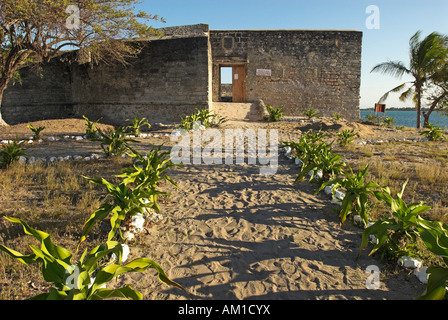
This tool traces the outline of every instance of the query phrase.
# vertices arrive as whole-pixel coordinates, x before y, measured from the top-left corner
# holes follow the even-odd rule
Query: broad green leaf
[[[368,227],[363,231],[361,244],[360,248],[359,255],[361,255],[363,249],[368,245],[369,241],[369,236],[374,235],[377,240],[377,242],[374,246],[373,250],[368,254],[371,255],[375,252],[384,244],[388,237],[389,230],[398,230],[398,225],[396,224],[394,219],[383,219],[375,222],[375,223]]]
[[[408,178],[403,185],[400,192],[396,195],[401,199],[403,195],[404,191],[409,180]]]
[[[418,227],[419,232],[423,241],[428,249],[435,254],[443,257],[448,258],[448,227],[440,222],[436,222],[426,221],[421,218]]]
[[[35,254],[24,255],[12,249],[6,247],[2,245],[0,245],[0,249],[12,257],[27,265],[32,264],[37,262]]]
[[[346,221],[347,215],[351,212],[353,204],[353,202],[357,200],[356,196],[352,194],[346,194],[342,202],[341,210],[339,216],[341,224],[342,224]]]
[[[411,209],[411,210],[410,213],[411,214],[418,214],[420,213],[431,209],[431,206],[426,206],[422,204],[424,203],[419,203],[417,206],[416,204],[415,208]],[[411,207],[410,205],[410,209]],[[412,206],[413,207],[415,206]]]
[[[442,300],[446,293],[446,289],[448,278],[448,269],[440,267],[430,267],[426,270],[429,275],[427,287],[424,293],[419,297],[415,299],[419,300]]]
[[[141,293],[137,291],[132,289],[129,285],[125,287],[117,289],[106,289],[104,288],[96,290],[94,294],[89,298],[92,300],[103,300],[109,298],[121,298],[137,300],[142,300],[143,297]]]
[[[54,245],[51,241],[50,235],[44,232],[36,230],[30,227],[27,223],[22,220],[16,218],[10,217],[5,217],[8,221],[21,224],[26,234],[34,236],[37,239],[42,242],[42,251],[59,259],[69,264],[72,257],[72,254],[67,250],[61,247]]]
[[[83,266],[90,276],[96,269],[98,261],[104,257],[114,253],[118,258],[120,262],[122,258],[122,246],[119,242],[115,241],[107,241],[105,245],[100,245],[90,251],[85,260]]]
[[[81,238],[79,242],[78,243],[78,250],[81,243],[86,240],[88,234],[93,227],[93,226],[96,222],[97,221],[105,219],[110,213],[112,211],[113,205],[107,204],[102,204],[99,209],[97,209],[85,223],[83,229]]]
[[[169,285],[177,287],[183,290],[183,287],[169,279],[163,270],[158,264],[151,260],[146,258],[140,258],[132,261],[127,264],[123,265],[110,265],[105,267],[99,271],[92,286],[92,292],[95,292],[95,290],[115,277],[121,274],[131,272],[142,272],[150,268],[156,269],[159,275],[159,279],[163,282]]]

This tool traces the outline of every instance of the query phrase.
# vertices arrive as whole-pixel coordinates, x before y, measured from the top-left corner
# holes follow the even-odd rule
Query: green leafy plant
[[[42,131],[46,128],[45,126],[41,126],[37,128],[31,125],[27,125],[27,129],[28,127],[33,133],[33,140],[39,140],[41,136],[40,135]]]
[[[333,112],[333,117],[334,115],[335,120],[340,120],[341,118],[342,117],[340,112]]]
[[[344,190],[345,196],[342,200],[341,208],[339,216],[342,225],[345,221],[349,213],[359,213],[366,226],[368,223],[368,218],[367,209],[369,204],[368,197],[369,194],[374,194],[375,189],[381,188],[378,184],[374,182],[365,183],[364,178],[368,170],[369,166],[368,164],[364,169],[359,171],[355,174],[350,166],[348,166],[350,172],[344,172],[344,177],[340,178],[338,177],[329,181],[322,183],[321,187],[316,192],[316,194],[322,190],[327,186],[333,186],[333,194],[336,189],[340,187]]]
[[[21,156],[28,157],[28,156],[25,152],[26,148],[23,147],[24,141],[21,142],[17,142],[17,138],[5,145],[1,145],[0,157],[0,161],[3,167],[8,167],[13,163],[17,161],[18,161]]]
[[[376,125],[381,126],[391,127],[394,123],[395,125],[395,120],[394,118],[383,115],[381,115],[369,113],[369,114],[364,116],[364,118],[368,121],[372,122]]]
[[[162,152],[162,146],[159,146],[156,150],[154,145],[151,150],[144,156],[130,147],[131,153],[128,154],[135,159],[134,164],[132,168],[124,169],[121,175],[116,176],[125,179],[122,181],[126,184],[130,184],[143,185],[150,189],[155,190],[158,188],[161,181],[166,181],[175,187],[178,188],[177,184],[164,172],[172,167],[182,167],[179,165],[173,163],[169,157],[170,153],[169,151]],[[152,195],[150,204],[152,204],[151,208],[160,213],[160,209],[157,200],[158,193]]]
[[[213,112],[206,109],[204,109],[200,110],[196,108],[196,111],[197,121],[201,122],[202,125],[206,128],[207,128],[211,127],[212,121],[217,115],[213,113]]]
[[[420,135],[427,137],[430,141],[437,141],[446,140],[446,138],[443,134],[443,132],[440,126],[436,126],[432,123],[428,123],[422,132],[420,132]]]
[[[345,130],[344,130],[338,133],[337,138],[338,144],[342,146],[346,146],[351,143],[353,142],[353,138],[357,135],[356,134],[354,131],[354,129],[349,130],[349,129]]]
[[[221,125],[227,121],[227,118],[219,116],[212,111],[205,109],[200,110],[196,108],[196,111],[197,112],[185,117],[185,119],[181,117],[181,124],[178,128],[188,131],[193,130],[197,130],[201,124],[204,128],[217,127]]]
[[[181,125],[178,127],[187,131],[193,130],[194,128],[195,123],[201,123],[200,118],[201,117],[197,114],[191,114],[193,115],[186,116],[184,120],[181,116]]]
[[[364,230],[361,245],[361,250],[367,246],[370,235],[373,235],[377,241],[374,245],[373,249],[370,254],[382,249],[383,254],[390,258],[397,258],[404,255],[408,256],[413,255],[411,249],[415,243],[419,233],[418,226],[422,220],[418,214],[432,208],[423,204],[423,202],[407,204],[401,199],[408,181],[403,184],[401,191],[397,195],[396,199],[393,198],[388,187],[384,187],[379,191],[374,192],[377,199],[385,202],[390,207],[392,214],[392,218],[384,218],[375,222]]]
[[[322,144],[317,146],[314,150],[311,157],[305,160],[308,163],[302,167],[301,171],[296,179],[294,183],[303,180],[311,171],[310,177],[310,181],[314,179],[319,172],[323,173],[322,174],[322,180],[327,180],[335,177],[339,174],[343,172],[343,168],[347,165],[342,161],[341,162],[342,157],[338,155],[332,153],[331,148],[328,148],[326,144]]]
[[[369,113],[369,114],[364,116],[364,118],[368,121],[372,122],[377,125],[381,125],[383,122],[383,117],[380,116],[376,114]]]
[[[124,220],[140,213],[143,215],[151,208],[157,212],[161,212],[157,202],[160,194],[169,195],[169,193],[160,191],[157,189],[161,180],[167,181],[177,188],[177,186],[174,181],[164,173],[169,168],[176,165],[166,158],[168,152],[161,152],[160,147],[154,151],[154,147],[145,158],[133,149],[131,156],[135,157],[137,161],[132,168],[123,170],[122,174],[117,176],[122,178],[122,182],[118,185],[113,184],[104,179],[91,179],[86,177],[89,181],[103,186],[113,199],[112,203],[105,203],[101,205],[99,209],[94,212],[84,225],[80,243],[86,239],[88,234],[96,222],[110,217],[111,230],[107,238],[111,241],[119,230],[121,236],[120,226]]]
[[[148,208],[154,207],[156,204],[146,201],[153,198],[155,194],[166,194],[166,193],[151,189],[146,186],[151,182],[145,181],[145,183],[132,188],[128,187],[125,182],[115,185],[103,178],[99,179],[92,179],[85,177],[91,182],[95,183],[104,187],[108,193],[108,194],[112,196],[112,201],[104,203],[97,209],[85,223],[83,229],[80,243],[86,239],[88,234],[96,222],[110,217],[110,221],[111,229],[108,235],[108,240],[112,240],[117,233],[119,231],[122,238],[120,227],[124,219],[140,214],[144,215]]]
[[[304,133],[303,133],[298,142],[292,141],[288,141],[282,142],[282,147],[291,147],[291,157],[300,159],[306,166],[310,162],[315,158],[318,158],[321,151],[321,149],[330,148],[332,143],[328,144],[323,141],[323,138],[330,135],[327,132],[319,130],[319,131],[310,130]]]
[[[46,281],[53,284],[49,291],[31,298],[33,300],[102,300],[108,298],[120,298],[142,300],[142,294],[128,286],[116,289],[108,289],[103,287],[114,278],[122,274],[133,272],[143,272],[149,268],[155,269],[158,273],[159,279],[166,284],[183,289],[183,287],[169,279],[161,267],[155,262],[146,258],[138,258],[122,266],[122,247],[120,243],[113,241],[107,241],[105,245],[98,246],[88,253],[86,248],[77,265],[72,262],[73,254],[66,249],[53,244],[49,234],[32,228],[25,222],[17,218],[5,217],[8,221],[22,225],[25,233],[35,237],[41,244],[40,248],[30,244],[33,253],[24,255],[0,244],[0,249],[12,257],[27,265],[38,263],[42,264],[42,275]],[[108,264],[103,262],[113,254],[118,258],[119,264]]]
[[[308,119],[319,118],[321,116],[321,112],[320,114],[319,112],[315,110],[310,108],[311,109],[308,109],[302,112],[302,114],[306,116]]]
[[[127,138],[128,134],[124,132],[124,128],[120,127],[115,130],[109,130],[109,132],[102,132],[101,130],[97,130],[98,135],[99,133],[100,138],[92,139],[95,141],[101,141],[101,147],[105,155],[110,156],[119,156],[125,153],[130,147],[129,143],[132,142],[138,143],[138,141]]]
[[[395,120],[394,118],[385,116],[383,120],[383,124],[387,127],[391,127],[394,123],[395,125]]]
[[[303,132],[302,138],[308,142],[311,143],[318,143],[322,142],[324,138],[329,137],[330,135],[327,131],[323,130],[316,131],[314,130],[310,130],[304,133]]]
[[[147,126],[149,130],[151,127],[152,126],[148,123],[146,118],[139,119],[138,115],[137,114],[133,120],[128,119],[125,121],[131,122],[131,124],[126,128],[128,129],[130,134],[135,136],[138,137],[141,133],[141,129],[143,126]]]
[[[97,123],[101,120],[101,118],[96,121],[93,122],[88,119],[85,115],[81,116],[85,119],[86,123],[86,135],[88,139],[94,139],[96,136],[96,132],[97,132],[95,127]]]
[[[421,238],[429,250],[433,253],[441,257],[446,265],[448,265],[448,225],[437,221],[429,221],[421,219],[417,227]],[[440,300],[444,298],[446,294],[448,282],[448,268],[439,266],[431,266],[427,269],[428,279],[428,283],[425,292],[420,296],[415,299],[419,300]]]
[[[284,106],[281,106],[277,108],[275,108],[270,105],[266,105],[266,108],[269,114],[268,119],[268,121],[273,122],[279,121],[282,117],[283,119],[283,110]]]

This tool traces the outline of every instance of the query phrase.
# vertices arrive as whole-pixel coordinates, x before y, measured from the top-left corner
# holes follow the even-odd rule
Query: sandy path
[[[280,156],[278,172],[273,176],[261,176],[257,166],[241,165],[189,165],[171,170],[169,174],[179,185],[179,190],[172,188],[168,203],[162,204],[166,219],[160,224],[151,228],[150,233],[139,237],[131,246],[130,259],[140,257],[152,258],[161,265],[171,278],[186,288],[186,292],[165,285],[159,282],[154,271],[124,275],[113,286],[129,285],[143,293],[145,299],[411,299],[421,294],[425,288],[413,275],[408,281],[406,272],[392,275],[381,272],[380,290],[367,290],[365,269],[370,265],[377,265],[382,272],[386,269],[380,260],[367,256],[368,250],[357,260],[362,230],[347,224],[341,228],[337,219],[336,207],[323,195],[313,196],[317,186],[306,182],[292,185],[298,171],[292,162]],[[32,146],[28,153],[36,157],[81,154],[102,153],[98,142],[68,140]],[[278,124],[262,123],[234,122],[224,127],[249,128],[280,128],[280,141],[295,140],[300,133],[295,123],[282,123]],[[154,142],[157,146],[164,142],[166,149],[174,144],[165,136],[158,138],[140,139],[142,143],[135,146],[140,151],[148,151]],[[23,126],[0,130],[1,138],[7,138],[18,133],[29,134]],[[390,132],[379,132],[363,126],[359,139],[367,139],[377,134],[381,137]],[[83,122],[74,120],[67,123],[74,134],[81,134],[85,128]],[[408,136],[411,131],[393,133],[393,136]],[[47,133],[62,135],[67,131],[61,130]],[[170,131],[163,130],[160,135]],[[333,130],[342,129],[341,125]]]
[[[360,242],[361,229],[348,225],[341,229],[334,208],[324,196],[314,196],[315,185],[304,183],[292,186],[295,175],[294,164],[285,160],[280,160],[278,173],[273,176],[261,176],[257,167],[245,165],[221,165],[217,166],[189,165],[182,169],[173,170],[170,175],[178,184],[181,189],[172,191],[171,202],[164,206],[167,219],[161,224],[151,228],[151,234],[142,236],[131,248],[131,258],[145,256],[159,262],[171,278],[186,288],[187,292],[171,288],[158,282],[153,271],[125,276],[119,279],[117,285],[130,285],[143,293],[145,299],[413,299],[425,289],[413,276],[408,282],[403,273],[390,279],[381,274],[381,286],[379,290],[366,290],[366,266],[377,264],[382,271],[381,261],[367,256],[367,250],[360,259],[356,260]]]

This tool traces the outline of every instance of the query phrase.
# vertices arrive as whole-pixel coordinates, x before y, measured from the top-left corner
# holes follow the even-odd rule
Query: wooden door
[[[232,86],[232,101],[235,102],[245,102],[244,86],[245,82],[245,66],[235,66],[233,67]]]

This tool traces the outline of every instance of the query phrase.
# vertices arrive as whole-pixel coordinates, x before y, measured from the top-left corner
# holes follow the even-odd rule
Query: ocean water
[[[387,111],[386,109],[385,116],[396,119],[393,125],[394,126],[416,127],[417,115],[417,111]],[[436,112],[432,112],[429,119],[429,123],[434,123],[434,125],[439,126],[443,129],[448,130],[448,116],[441,115]],[[366,118],[364,117],[370,114],[374,114],[373,110],[361,110],[361,118],[364,119]],[[383,115],[383,113],[378,113],[378,115]],[[423,115],[422,118],[421,116],[423,126]]]

